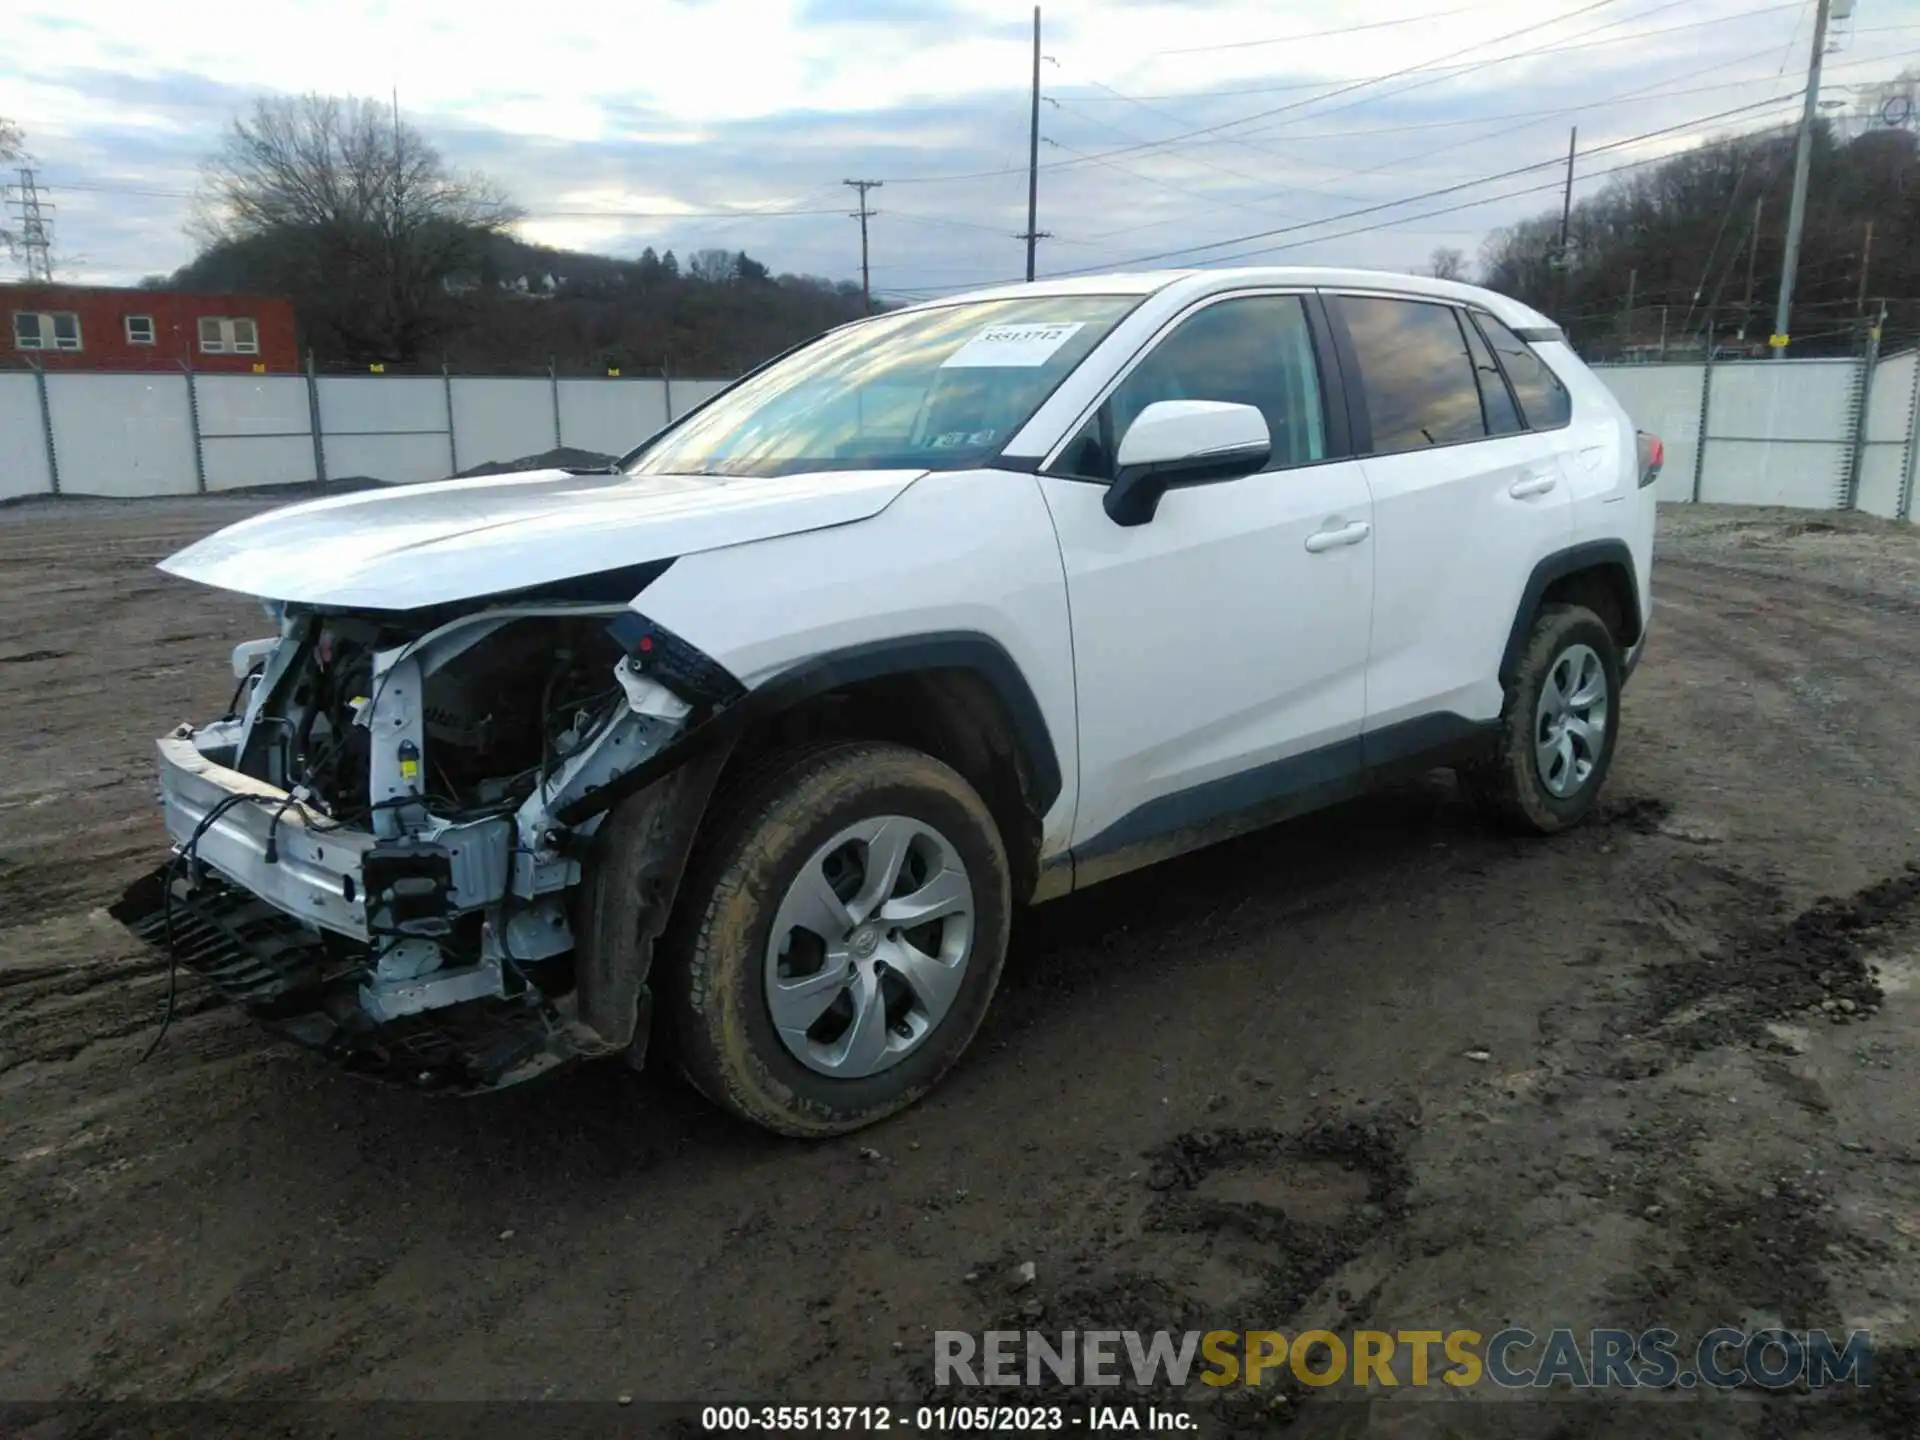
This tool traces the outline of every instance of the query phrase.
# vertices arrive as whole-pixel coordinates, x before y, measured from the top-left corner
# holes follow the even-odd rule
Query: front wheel
[[[935,759],[900,745],[856,741],[808,749],[777,760],[725,800],[681,897],[661,985],[673,1045],[684,1073],[710,1100],[781,1134],[817,1136],[853,1130],[897,1111],[921,1097],[959,1057],[978,1029],[998,982],[1008,939],[1011,885],[1003,844],[987,806],[961,776]]]
[[[1541,607],[1508,689],[1495,756],[1462,776],[1478,800],[1505,827],[1525,833],[1553,834],[1578,824],[1592,808],[1611,762],[1619,727],[1620,664],[1617,643],[1600,617],[1582,606],[1555,603]]]

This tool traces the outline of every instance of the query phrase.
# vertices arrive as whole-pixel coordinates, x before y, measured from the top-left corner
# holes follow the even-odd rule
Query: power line
[[[1328,235],[1318,235],[1291,242],[1213,257],[1213,263],[1244,259],[1392,228],[1406,221],[1418,221],[1501,201],[1560,189],[1561,181],[1557,179],[1423,212],[1418,214],[1356,227]],[[1670,159],[1670,155],[1656,155],[1591,172],[1585,178],[1589,180],[1603,179]],[[1563,162],[1556,159],[1546,164],[1556,167]]]
[[[1644,87],[1612,96],[1605,100],[1550,110],[1514,113],[1448,122],[1433,122],[1433,127],[1423,126],[1391,127],[1397,131],[1494,122],[1500,120],[1522,119],[1536,123],[1546,118],[1562,118],[1570,114],[1622,104],[1630,100],[1659,100],[1746,86],[1759,77],[1750,77],[1718,84],[1670,91],[1651,91],[1653,87]],[[1530,128],[1530,123],[1486,133],[1410,155],[1401,155],[1375,166],[1359,170],[1336,170],[1340,174],[1352,177],[1367,175],[1428,158],[1447,151],[1485,143]],[[1093,242],[1177,223],[1190,223],[1192,216],[1184,214],[1166,219],[1110,230],[1088,237]],[[1731,65],[1774,53],[1771,45],[1764,49],[1725,63]],[[1353,134],[1387,133],[1363,131]],[[1670,82],[1658,81],[1656,87]],[[1712,73],[1695,70],[1695,74]],[[1323,167],[1333,171],[1337,167]]]
[[[1430,21],[1474,12],[1479,6],[1463,6],[1390,20],[1374,22],[1328,30],[1296,33],[1291,35],[1164,50],[1153,53],[1161,55],[1176,55],[1208,53],[1226,50],[1251,48],[1333,37]]]
[[[1356,176],[1376,173],[1393,165],[1406,163],[1410,161],[1425,158],[1430,155],[1476,143],[1495,137],[1490,135],[1478,137],[1465,141],[1453,142],[1430,151],[1420,153],[1413,156],[1403,157],[1374,166],[1357,170],[1341,170],[1336,167],[1318,167],[1332,170],[1336,173]],[[1621,19],[1606,22],[1592,30],[1580,32],[1582,34],[1591,34],[1639,19],[1643,19],[1649,16],[1687,2],[1687,0],[1665,0],[1665,2],[1652,8]],[[1125,95],[1109,86],[1097,81],[1092,83],[1119,99],[1128,100],[1151,113],[1168,116],[1178,123],[1186,124],[1191,123],[1181,117]],[[1292,163],[1298,163],[1295,159],[1265,146],[1257,145],[1241,136],[1221,136],[1220,138],[1228,143],[1235,143],[1264,154]],[[1467,73],[1473,70],[1487,68],[1516,59],[1522,58],[1533,52],[1523,51],[1513,56],[1497,57],[1473,63],[1458,73]],[[1308,185],[1296,185],[1291,188],[1305,193],[1319,195],[1338,200],[1354,201],[1360,197],[1345,195]],[[1743,18],[1751,15],[1769,13],[1773,10],[1791,8],[1799,0],[1787,0],[1787,4],[1768,7],[1755,11],[1741,12],[1732,16],[1723,17],[1718,21],[1704,23],[1725,23],[1732,20]],[[1190,157],[1200,164],[1252,183],[1259,184],[1264,183],[1256,178],[1197,157]],[[1455,77],[1441,75],[1430,77],[1390,92],[1388,96],[1379,98],[1389,98],[1435,83],[1442,79]],[[1108,165],[1112,168],[1125,169],[1114,164],[1108,157],[1114,154],[1128,153],[1124,151],[1110,151],[1102,155],[1089,155],[1084,152],[1074,151],[1083,159]],[[1642,38],[1650,34],[1667,33],[1664,31],[1641,31],[1629,36],[1618,36],[1602,41],[1589,41],[1584,43],[1591,45],[1616,43],[1624,39]],[[1140,149],[1165,149],[1175,142],[1171,141],[1140,142],[1134,149],[1136,153]],[[1323,95],[1310,98],[1287,107],[1281,107],[1282,110],[1302,108],[1332,97]],[[1141,175],[1139,178],[1147,179],[1151,183],[1159,184],[1171,189],[1181,189],[1170,182],[1161,180],[1155,177]],[[1641,91],[1653,89],[1667,82],[1665,79],[1640,87]],[[1378,79],[1393,78],[1388,76],[1365,82],[1358,82],[1348,89],[1362,88],[1366,84],[1377,83]],[[1129,133],[1105,122],[1096,122],[1104,125],[1125,137]],[[1368,103],[1367,100],[1353,102],[1346,106],[1336,107],[1336,112],[1340,109],[1349,109],[1358,104]],[[1498,41],[1487,41],[1474,46],[1468,46],[1467,50],[1482,48],[1484,45],[1498,43]],[[1672,29],[1690,29],[1703,22],[1693,22],[1692,24],[1668,28]],[[1256,205],[1236,204],[1233,208],[1261,208]],[[1531,127],[1524,125],[1513,127],[1512,131],[1495,133],[1509,133]],[[1411,73],[1412,69],[1427,68],[1425,67],[1412,67],[1399,73]],[[1749,56],[1729,63],[1741,63],[1746,59],[1755,57]],[[1254,133],[1263,133],[1275,127],[1267,127],[1263,130]],[[1770,53],[1771,46],[1767,51],[1756,52],[1760,54]],[[1629,92],[1630,95],[1640,92]],[[1060,148],[1073,149],[1065,146]],[[1342,93],[1336,90],[1335,94]],[[1717,66],[1711,68],[1724,68]],[[1464,51],[1455,53],[1467,53]]]
[[[1296,240],[1208,257],[1206,264],[1217,265],[1383,230],[1524,196],[1559,190],[1563,180],[1556,179],[1328,234],[1312,235]],[[1486,176],[1463,183],[1311,222],[1213,244],[1229,244],[1286,234],[1428,199],[1546,168],[1559,168],[1565,161],[1558,157],[1544,162]],[[1111,270],[1123,270],[1204,247],[1196,247],[1057,272],[1045,278],[1065,278]],[[1672,158],[1663,153],[1587,173],[1586,180],[1600,180]],[[1588,149],[1589,156],[1668,136],[1682,127],[1670,127]],[[1792,95],[1744,106],[1690,123],[1705,123],[1732,114],[1759,109],[1798,99]],[[929,294],[940,291],[988,288],[1015,281],[981,279],[954,286],[921,287]]]
[[[1160,140],[1105,152],[1101,159],[1151,149],[1160,149],[1204,135],[1213,134],[1426,69],[1434,68],[1457,56],[1556,25],[1614,3],[1619,0],[1592,0],[1588,4],[1563,16],[1542,21],[1473,44],[1432,61],[1349,82],[1312,82],[1337,86],[1327,94],[1196,129]],[[1019,173],[1009,166],[1000,170],[965,172],[942,176],[890,177],[895,184],[949,183]],[[1065,161],[1041,168],[1068,168],[1085,162]],[[1656,9],[1668,8],[1686,0],[1670,0]],[[1502,60],[1522,58],[1527,51]],[[1479,64],[1501,63],[1493,60]]]
[[[1133,257],[1115,263],[1120,269],[1290,233],[1446,195],[1561,164],[1556,158],[1461,182],[1392,201],[1382,202],[1344,213],[1265,231]],[[1790,94],[1736,107],[1591,148],[1585,154],[1600,154],[1785,102],[1798,97]],[[1087,273],[1083,271],[1069,271],[1064,274]]]
[[[1688,3],[1693,0],[1664,0],[1651,8],[1580,31],[1572,43],[1554,42],[1521,50],[1509,55],[1499,55],[1472,62],[1464,67],[1446,74],[1430,74],[1378,96],[1369,96],[1319,113],[1323,115],[1340,113],[1362,105],[1394,98],[1423,88],[1518,60],[1639,40],[1660,32],[1635,31],[1602,39],[1581,39],[1634,21],[1641,20]],[[1332,98],[1343,92],[1336,92],[1330,96],[1313,97],[1282,108],[1286,110],[1295,110]],[[1407,67],[1397,76],[1383,77],[1389,79],[1421,73],[1431,68],[1423,65]],[[1264,126],[1252,133],[1263,134],[1276,127]],[[1463,54],[1482,46],[1472,46],[1454,54]],[[1356,86],[1352,89],[1371,88],[1367,86]]]

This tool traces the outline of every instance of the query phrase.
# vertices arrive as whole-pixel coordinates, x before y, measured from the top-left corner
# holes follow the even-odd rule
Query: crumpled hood
[[[769,478],[592,474],[542,470],[374,490],[291,505],[232,525],[166,558],[158,568],[183,578],[268,599],[338,607],[406,610],[509,592],[712,549],[866,519],[880,511],[922,474],[922,470],[833,471]]]

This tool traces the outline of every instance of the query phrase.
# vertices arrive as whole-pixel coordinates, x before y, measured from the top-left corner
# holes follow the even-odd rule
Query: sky
[[[0,115],[20,125],[54,213],[56,275],[80,283],[127,283],[183,265],[200,167],[232,117],[260,95],[309,91],[391,98],[455,167],[492,176],[526,213],[519,233],[538,243],[624,255],[655,249],[741,248],[776,271],[858,278],[860,241],[850,177],[883,181],[869,196],[873,287],[908,298],[1021,278],[1024,271],[1033,9],[982,0],[660,0],[493,11],[464,0],[204,0],[173,6],[98,0],[13,0],[0,65]],[[1608,174],[1723,134],[1795,120],[1811,42],[1813,0],[1348,0],[1338,7],[1281,0],[1058,0],[1043,9],[1038,273],[1237,261],[1421,268],[1438,246],[1476,255],[1489,230],[1558,205],[1571,126],[1578,126],[1575,196],[1605,185]],[[1821,98],[1850,107],[1865,87],[1920,64],[1920,0],[1858,0],[1834,29]]]

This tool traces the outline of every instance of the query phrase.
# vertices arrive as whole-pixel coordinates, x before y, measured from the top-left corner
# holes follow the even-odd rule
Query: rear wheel
[[[1618,731],[1620,666],[1617,643],[1601,619],[1585,607],[1555,603],[1541,607],[1508,689],[1496,755],[1463,775],[1478,800],[1504,826],[1524,833],[1552,834],[1578,824],[1592,808],[1610,765]]]
[[[674,1047],[687,1078],[713,1101],[774,1131],[823,1136],[857,1128],[906,1107],[932,1087],[973,1039],[996,987],[1007,946],[1011,885],[1003,844],[984,802],[955,771],[924,754],[892,744],[853,741],[801,751],[775,761],[719,804],[724,810],[682,893],[661,985]]]

